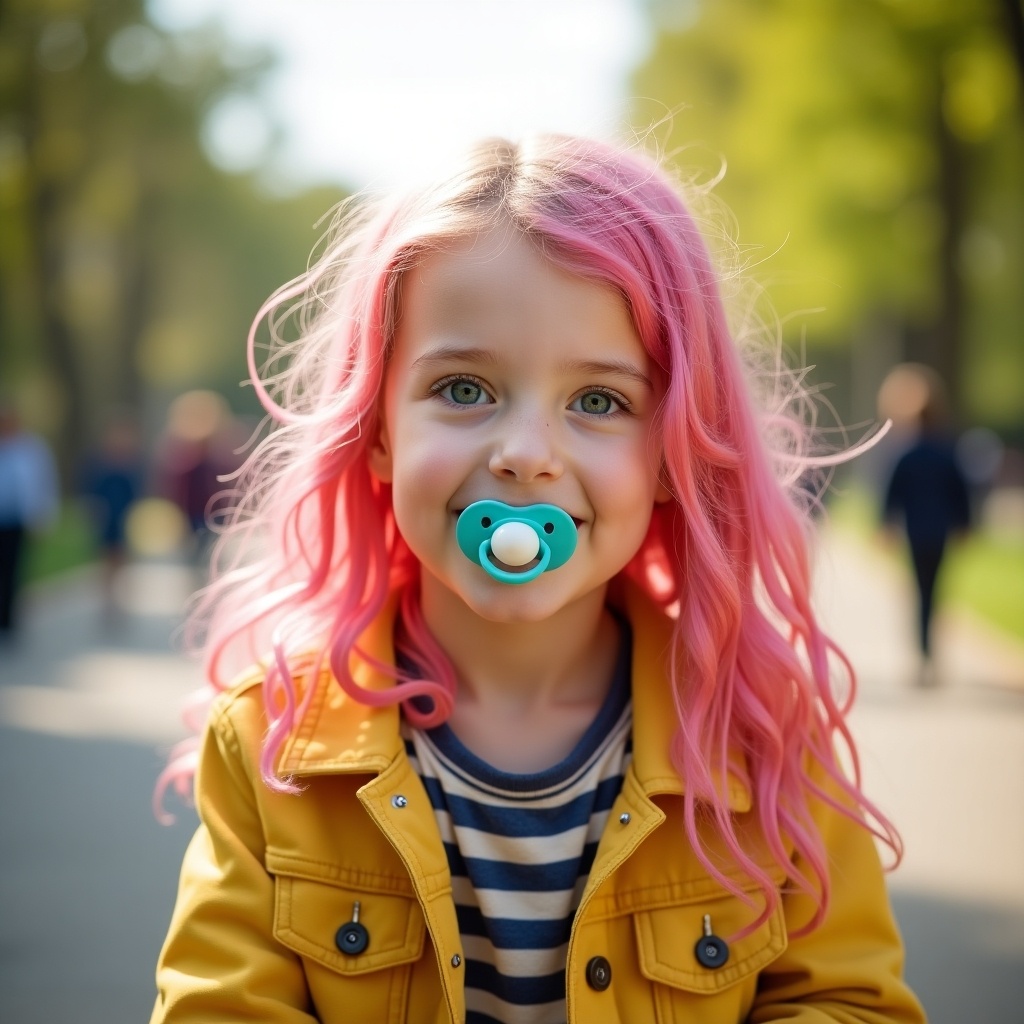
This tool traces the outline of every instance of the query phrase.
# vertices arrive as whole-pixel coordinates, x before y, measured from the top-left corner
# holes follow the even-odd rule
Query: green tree
[[[148,20],[141,0],[10,0],[0,8],[0,368],[5,386],[18,391],[39,426],[51,434],[69,472],[94,435],[107,409],[125,409],[145,419],[167,394],[190,386],[235,384],[244,374],[242,339],[255,310],[271,288],[302,270],[315,238],[312,222],[343,194],[341,189],[324,189],[292,199],[270,199],[260,191],[252,174],[229,174],[212,166],[199,141],[206,114],[221,97],[252,92],[271,63],[266,53],[237,51],[212,27],[178,35],[161,31]]]
[[[761,247],[750,253],[780,313],[825,307],[805,322],[811,345],[862,347],[876,377],[900,357],[932,363],[948,379],[959,411],[1005,429],[1021,428],[1024,405],[1024,349],[1021,345],[1024,205],[1024,132],[1020,112],[1022,38],[1017,0],[717,0],[712,3],[650,0],[655,45],[634,77],[633,92],[677,111],[662,132],[665,146],[682,164],[726,158],[729,168],[717,192],[734,212],[744,235]],[[657,108],[646,100],[636,108],[636,122],[649,122]]]

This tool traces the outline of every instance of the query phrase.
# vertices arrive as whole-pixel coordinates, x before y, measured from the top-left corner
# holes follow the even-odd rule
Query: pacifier
[[[462,552],[497,581],[512,584],[526,583],[536,579],[541,573],[558,568],[570,558],[576,548],[577,532],[573,519],[562,509],[547,503],[517,507],[493,500],[482,500],[469,505],[459,516],[456,526],[456,538]],[[492,557],[510,566],[526,565],[538,558],[537,564],[521,572],[512,572],[495,565]]]

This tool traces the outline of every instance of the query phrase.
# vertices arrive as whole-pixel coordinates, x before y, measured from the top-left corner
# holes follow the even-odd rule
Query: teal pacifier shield
[[[577,541],[577,530],[572,518],[562,509],[547,503],[518,507],[492,500],[481,500],[467,507],[460,515],[456,525],[456,538],[461,550],[469,559],[478,564],[493,578],[501,582],[519,584],[531,581],[545,571],[550,571],[564,564],[573,554]],[[528,569],[512,573],[493,564],[490,539],[498,528],[509,523],[523,524],[534,530],[538,537],[539,547],[537,564]]]

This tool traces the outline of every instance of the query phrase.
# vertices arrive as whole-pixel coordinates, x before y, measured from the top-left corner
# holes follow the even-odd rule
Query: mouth
[[[458,548],[470,561],[479,565],[497,581],[507,583],[529,582],[545,571],[558,568],[571,557],[577,545],[577,537],[584,520],[551,503],[535,503],[512,505],[498,499],[480,499],[468,505],[451,509],[450,513],[455,519],[454,533]]]
[[[451,510],[451,515],[456,521],[468,506],[463,506]],[[569,514],[577,530],[584,524],[585,520],[577,517],[569,513],[566,514]],[[527,506],[514,506],[510,505],[510,507],[529,507]]]
[[[535,567],[540,561],[539,557],[533,559],[528,563],[520,565],[512,565],[504,562],[495,556],[492,551],[490,555],[491,562],[499,569],[508,573],[519,574],[527,572]]]

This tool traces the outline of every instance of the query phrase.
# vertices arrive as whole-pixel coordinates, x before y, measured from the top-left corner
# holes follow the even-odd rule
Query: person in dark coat
[[[31,533],[51,526],[57,517],[59,497],[56,470],[51,452],[41,437],[25,429],[13,404],[0,395],[0,642],[5,643],[13,638],[17,622],[17,606],[25,551]]]
[[[128,515],[133,505],[141,496],[143,472],[138,429],[134,419],[124,414],[113,416],[106,424],[97,450],[85,460],[81,475],[81,492],[91,515],[95,539],[101,557],[103,605],[106,622],[112,623],[117,619],[118,609],[115,594],[117,577],[127,560],[128,551],[127,534]]]
[[[931,628],[936,584],[950,536],[965,532],[970,526],[970,501],[967,481],[956,457],[953,441],[945,431],[945,402],[942,381],[934,371],[924,365],[902,364],[890,373],[880,393],[880,406],[891,415],[912,426],[912,439],[893,467],[884,496],[884,518],[890,526],[902,522],[907,539],[918,592],[918,640],[921,653],[926,661],[931,658]]]

